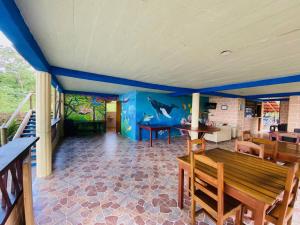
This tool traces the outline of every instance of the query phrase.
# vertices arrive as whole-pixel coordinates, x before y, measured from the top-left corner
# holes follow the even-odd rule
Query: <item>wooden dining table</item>
[[[296,162],[300,162],[300,145],[295,143],[284,142],[280,142],[279,140],[278,145],[276,159],[276,160],[281,161],[294,163]],[[272,146],[265,145],[264,148],[264,154],[267,156],[272,156],[273,152],[273,149],[270,147]]]
[[[263,225],[265,217],[266,211],[269,207],[281,199],[285,188],[285,184],[287,176],[288,168],[274,163],[244,154],[216,148],[205,152],[205,155],[209,157],[215,161],[224,163],[224,192],[229,195],[238,200],[243,204],[254,210],[254,225]],[[183,209],[184,185],[184,171],[186,171],[190,177],[190,156],[188,155],[177,158],[179,167],[178,184],[178,206]],[[213,169],[200,163],[196,163],[197,168],[206,172],[215,177],[217,172]]]
[[[220,129],[220,128],[215,127],[211,126],[200,126],[197,128],[192,128],[191,125],[176,125],[172,127],[183,132],[188,138],[189,139],[191,139],[190,134],[190,132],[194,132],[198,133],[198,139],[199,139],[203,138],[206,133],[213,133],[221,130]]]

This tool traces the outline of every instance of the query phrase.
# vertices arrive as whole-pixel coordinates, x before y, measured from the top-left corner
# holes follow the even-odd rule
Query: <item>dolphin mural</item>
[[[179,107],[174,104],[168,105],[167,105],[163,103],[159,102],[155,100],[150,97],[148,97],[148,100],[152,106],[155,110],[157,116],[159,119],[159,115],[164,115],[166,117],[171,119],[172,118],[170,114],[171,112],[174,108],[178,108]]]
[[[149,125],[151,120],[152,120],[154,116],[152,115],[148,115],[150,114],[143,113],[143,116],[139,123],[142,124]]]

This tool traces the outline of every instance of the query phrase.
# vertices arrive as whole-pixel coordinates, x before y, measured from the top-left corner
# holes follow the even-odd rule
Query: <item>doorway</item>
[[[279,123],[279,117],[280,101],[267,101],[263,103],[263,131],[268,132],[270,131],[270,127],[277,127]]]

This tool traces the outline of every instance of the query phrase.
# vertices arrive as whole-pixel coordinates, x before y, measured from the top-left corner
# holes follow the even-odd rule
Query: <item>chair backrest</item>
[[[278,146],[278,142],[276,141],[271,140],[263,138],[258,138],[254,137],[250,140],[254,143],[257,144],[262,145],[264,146],[264,150],[268,149],[267,148],[272,150],[271,157],[273,161],[276,161],[277,159]]]
[[[203,153],[205,150],[206,146],[206,142],[204,138],[201,139],[187,140],[187,150],[189,155],[192,152],[199,153]]]
[[[246,131],[242,131],[242,135],[241,138],[242,136],[242,141],[249,141],[250,140],[252,136],[250,130],[244,130]]]
[[[298,170],[298,164],[294,164],[293,166],[289,168],[285,185],[285,189],[283,199],[281,205],[282,203],[281,211],[280,209],[278,220],[278,224],[284,224],[284,220],[285,221],[287,216],[288,208],[290,205],[291,204],[293,205],[295,201],[296,195],[297,189],[298,191],[299,178],[295,176]]]
[[[235,150],[237,152],[243,153],[245,154],[249,154],[253,156],[258,156],[258,157],[263,159],[264,157],[264,147],[248,141],[238,141],[238,140],[236,141]]]
[[[217,208],[217,212],[206,204],[202,205],[205,210],[216,218],[221,218],[224,214],[224,163],[216,162],[204,155],[198,154],[191,152],[191,187],[192,199],[195,199],[195,191],[198,190],[209,196],[216,201],[218,205]],[[195,167],[195,165],[201,165],[201,167]]]

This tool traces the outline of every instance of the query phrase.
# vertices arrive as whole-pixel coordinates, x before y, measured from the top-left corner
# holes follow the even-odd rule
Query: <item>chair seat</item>
[[[269,222],[273,223],[277,223],[276,222],[279,218],[280,217],[280,213],[283,209],[283,205],[280,203],[277,204],[277,205],[268,212],[265,219]],[[286,218],[290,218],[291,217],[293,213],[293,209],[292,207],[288,207],[287,209]]]
[[[195,195],[196,199],[200,200],[200,204],[201,203],[202,202],[211,208],[214,212],[213,213],[209,210],[205,209],[205,207],[200,205],[200,206],[204,208],[204,210],[208,212],[214,218],[216,218],[216,213],[214,213],[215,212],[217,212],[217,208],[218,206],[217,201],[212,198],[206,194],[199,190],[196,190]],[[225,194],[224,195],[224,216],[228,215],[226,214],[231,214],[234,210],[240,206],[240,202],[233,198]]]

